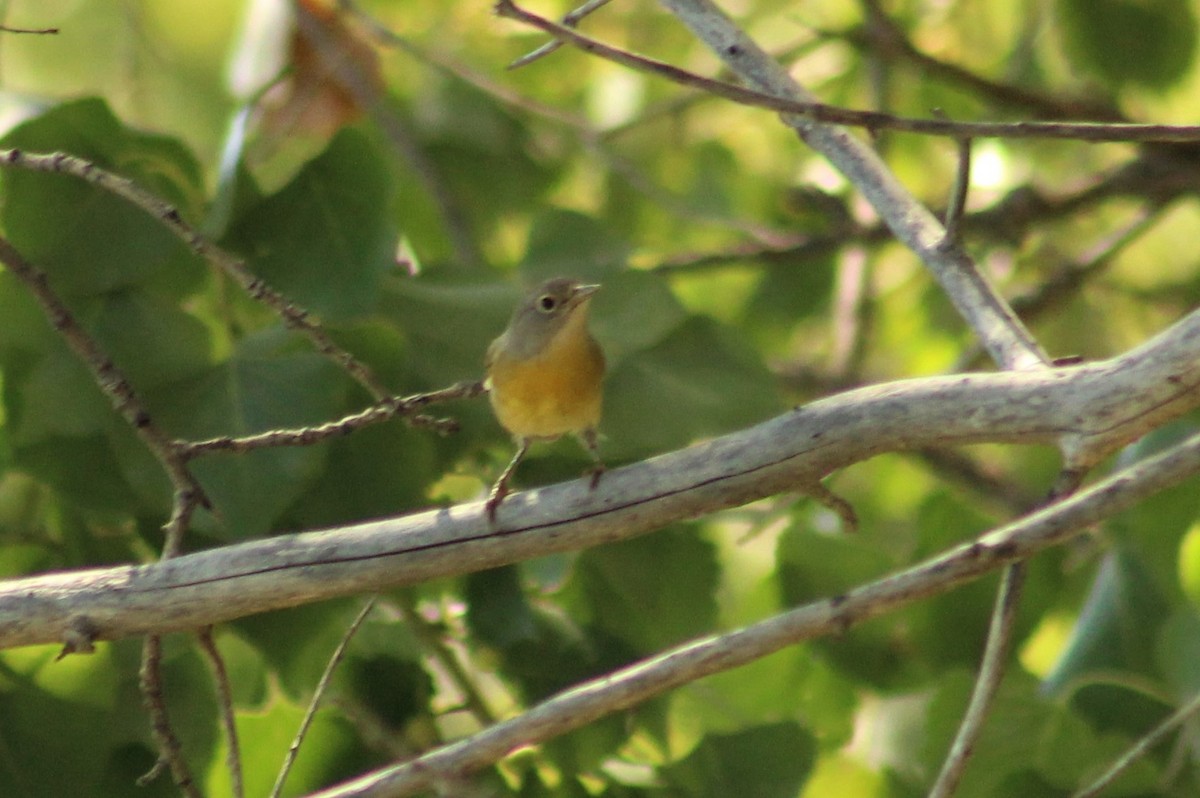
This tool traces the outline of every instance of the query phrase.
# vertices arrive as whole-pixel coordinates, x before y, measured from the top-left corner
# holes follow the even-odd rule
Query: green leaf
[[[1099,735],[1070,708],[1046,698],[1035,679],[1018,670],[1009,671],[996,693],[956,796],[967,798],[999,798],[1008,794],[1001,785],[1025,780],[1036,773],[1036,781],[1060,790],[1074,790],[1093,777],[1129,745],[1129,739],[1116,735]],[[900,721],[912,729],[920,729],[920,734],[897,727],[891,731],[900,733],[899,749],[884,757],[909,756],[908,765],[915,765],[924,786],[928,787],[941,765],[961,722],[974,680],[973,673],[961,670],[943,674],[918,714],[925,721],[914,724],[912,717]],[[1128,791],[1113,794],[1134,794],[1151,788],[1157,779],[1156,768],[1142,760],[1120,782]]]
[[[67,295],[91,295],[148,283],[179,296],[193,291],[204,273],[202,264],[175,235],[151,215],[119,197],[76,177],[5,169],[0,220],[11,242],[27,259],[47,272],[53,289]],[[13,129],[0,143],[32,152],[61,151],[88,160],[105,169],[112,170],[171,203],[194,224],[200,219],[203,188],[199,165],[176,139],[137,132],[123,126],[100,100],[83,100],[59,106]]]
[[[709,320],[693,316],[657,344],[625,359],[615,368],[605,383],[605,405],[601,428],[607,439],[602,449],[606,456],[632,458],[677,448],[705,436],[726,433],[764,420],[783,408],[775,381],[761,361],[730,331]]]
[[[514,565],[473,573],[466,578],[464,596],[467,602],[467,622],[473,635],[477,636],[482,642],[499,649],[506,649],[522,641],[534,640],[537,634],[536,621],[533,610],[521,585],[521,570]]]
[[[358,742],[353,731],[341,715],[331,708],[324,708],[317,711],[287,781],[284,795],[302,795],[350,776],[367,764],[353,753]],[[245,791],[247,795],[268,795],[277,771],[304,716],[305,709],[277,696],[264,710],[253,713],[239,713],[236,718],[242,761],[256,766],[245,769]],[[223,744],[212,758],[206,777],[207,788],[203,794],[230,795],[229,769],[226,763],[226,749]]]
[[[579,556],[566,590],[570,598],[566,603],[574,616],[642,653],[649,653],[711,631],[715,624],[717,609],[714,593],[719,574],[714,545],[698,537],[694,526],[675,526],[643,537],[590,549]]]
[[[343,130],[320,156],[309,163],[282,189],[235,219],[226,244],[247,256],[249,269],[293,301],[330,319],[343,320],[364,315],[376,308],[382,276],[394,268],[398,234],[393,215],[393,187],[385,161],[369,140],[356,130]]]
[[[432,387],[463,379],[482,379],[485,351],[490,341],[502,333],[521,295],[513,285],[499,283],[482,284],[457,278],[445,279],[432,276],[428,278],[388,281],[382,312],[398,326],[408,338],[412,369]]]
[[[590,328],[602,345],[609,370],[615,369],[628,355],[655,346],[687,319],[686,312],[662,279],[656,276],[634,271],[628,271],[606,277],[600,291],[592,302]]]
[[[1067,688],[1072,681],[1096,672],[1115,670],[1143,674],[1153,674],[1152,657],[1159,628],[1170,609],[1143,564],[1126,550],[1117,547],[1104,557],[1069,643],[1052,673],[1047,676],[1045,687],[1052,695]]]
[[[1058,9],[1068,52],[1077,64],[1115,84],[1132,83],[1158,89],[1168,88],[1182,79],[1191,66],[1196,51],[1197,25],[1194,6],[1186,0],[1059,0]]]
[[[1163,625],[1155,650],[1157,664],[1175,695],[1182,700],[1200,693],[1200,616],[1192,607],[1184,607],[1176,610]]]
[[[630,251],[628,243],[613,233],[598,219],[573,211],[554,209],[540,214],[534,222],[525,256],[520,267],[523,278],[530,288],[546,280],[562,276],[576,277],[587,282],[603,282],[607,277],[616,273],[623,267]]]
[[[743,798],[794,798],[810,774],[816,757],[816,744],[808,732],[795,723],[783,722],[752,727],[732,734],[709,735],[684,759],[663,768],[663,777],[672,787],[690,798],[727,798],[734,795]]]
[[[153,405],[160,424],[174,436],[197,440],[226,435],[242,436],[280,428],[299,428],[335,418],[343,404],[347,380],[333,364],[317,354],[274,352],[263,346],[272,336],[244,339],[234,357],[194,378],[162,388],[155,393]],[[215,454],[193,460],[193,467],[220,518],[219,534],[236,538],[253,537],[266,533],[289,505],[304,494],[324,466],[327,448],[319,446],[265,448],[245,454]]]
[[[335,439],[329,443],[324,470],[325,476],[307,489],[288,513],[290,522],[301,528],[321,527],[398,514],[427,504],[426,490],[441,474],[435,465],[434,437],[428,429],[413,429],[399,421],[356,431],[348,437]]]

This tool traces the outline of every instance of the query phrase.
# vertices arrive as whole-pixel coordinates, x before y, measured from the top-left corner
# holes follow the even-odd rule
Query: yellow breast
[[[504,428],[517,437],[551,438],[596,427],[601,414],[604,359],[599,346],[586,329],[586,314],[575,314],[538,355],[522,360],[511,357],[502,345],[493,347],[489,365],[490,399],[498,420]]]

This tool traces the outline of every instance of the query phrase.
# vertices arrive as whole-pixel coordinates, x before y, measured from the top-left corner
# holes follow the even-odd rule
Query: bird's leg
[[[518,443],[518,448],[513,458],[493,486],[486,503],[485,510],[489,521],[494,523],[497,510],[504,498],[508,493],[508,482],[527,452],[530,444],[530,438],[519,438]]]
[[[606,468],[600,457],[598,450],[598,436],[595,428],[587,428],[578,435],[580,439],[594,461],[594,465],[590,472],[591,478],[589,489],[594,490],[599,483],[600,479]]]

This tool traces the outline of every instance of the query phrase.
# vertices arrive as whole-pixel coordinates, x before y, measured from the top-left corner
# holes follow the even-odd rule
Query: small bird
[[[570,432],[576,435],[594,460],[591,485],[594,490],[605,468],[599,456],[596,427],[600,421],[605,360],[601,348],[588,329],[588,305],[600,285],[584,284],[572,278],[550,279],[526,297],[516,309],[505,331],[489,346],[485,361],[490,401],[499,423],[513,436],[517,444],[517,453],[493,486],[486,504],[487,517],[494,523],[496,512],[507,493],[509,480],[534,440],[552,440]]]

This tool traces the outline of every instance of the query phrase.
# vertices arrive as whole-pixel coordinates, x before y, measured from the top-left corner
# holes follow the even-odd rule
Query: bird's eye
[[[556,298],[553,295],[545,294],[538,298],[537,305],[543,312],[551,312],[556,308],[557,302]]]

